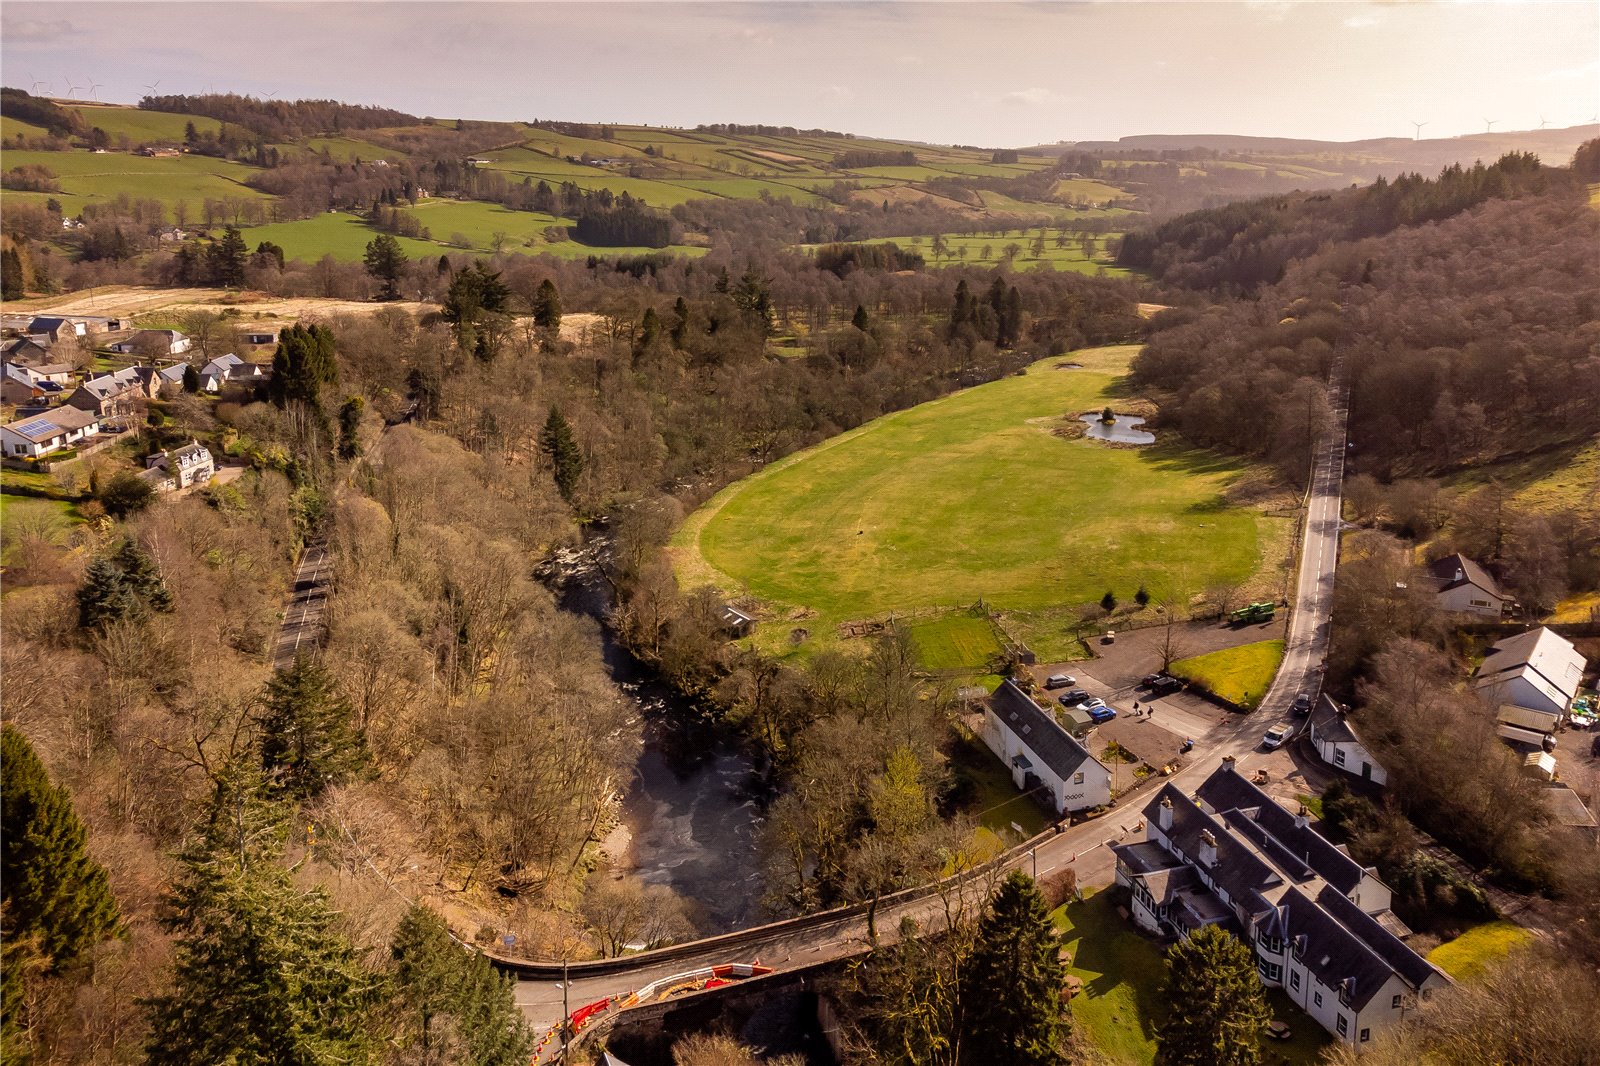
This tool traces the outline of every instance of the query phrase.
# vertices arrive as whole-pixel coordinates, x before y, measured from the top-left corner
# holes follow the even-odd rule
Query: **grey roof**
[[[55,316],[39,316],[32,319],[27,328],[28,333],[44,333],[53,332],[70,324],[68,319]]]
[[[1012,732],[1031,750],[1036,753],[1057,776],[1066,779],[1087,762],[1097,762],[1081,744],[1062,728],[1051,713],[1041,708],[1008,678],[991,696],[990,706],[1001,723]]]
[[[1121,863],[1131,873],[1140,876],[1185,865],[1158,843],[1146,840],[1130,844],[1112,844],[1111,849]]]
[[[1216,862],[1208,871],[1211,880],[1226,892],[1230,900],[1250,914],[1259,914],[1271,908],[1263,893],[1285,885],[1283,877],[1221,821],[1207,812],[1175,786],[1168,783],[1143,811],[1147,823],[1158,818],[1163,799],[1172,802],[1172,824],[1166,835],[1183,854],[1194,860],[1200,853],[1202,833],[1209,832],[1215,842]]]
[[[1317,739],[1334,743],[1359,743],[1359,740],[1341,712],[1340,707],[1325,693],[1318,701],[1311,718],[1311,728]]]
[[[1521,677],[1556,703],[1570,702],[1576,696],[1585,663],[1572,644],[1546,627],[1541,626],[1496,642],[1479,668],[1476,687],[1481,689],[1503,684],[1515,677]]]
[[[82,429],[100,421],[97,415],[70,407],[61,407],[44,414],[18,420],[5,426],[7,430],[34,442],[45,441],[65,432]]]
[[[1321,984],[1341,991],[1350,1006],[1359,1013],[1398,970],[1322,904],[1324,897],[1342,899],[1335,890],[1327,887],[1313,900],[1295,888],[1286,892],[1280,902],[1286,936],[1300,963]],[[1427,963],[1400,943],[1401,948],[1425,967]],[[1371,926],[1385,936],[1392,937],[1372,920]],[[1359,908],[1349,905],[1349,911],[1360,914]]]
[[[1347,929],[1413,987],[1419,988],[1426,982],[1440,973],[1435,967],[1391,932],[1375,917],[1364,912],[1361,908],[1331,887],[1325,887],[1316,899],[1317,904]]]
[[[128,389],[140,387],[142,383],[138,367],[127,367],[114,372],[108,372],[86,379],[80,387],[98,399],[105,399],[115,396]]]
[[[1475,561],[1459,553],[1455,553],[1429,564],[1429,569],[1439,584],[1438,589],[1441,593],[1465,585],[1474,585],[1499,598],[1506,598],[1493,578]]]
[[[1307,823],[1297,826],[1295,816],[1226,764],[1210,776],[1197,791],[1197,796],[1218,813],[1236,811],[1249,820],[1272,841],[1270,846],[1285,851],[1292,866],[1284,867],[1287,872],[1298,866],[1306,866],[1343,893],[1348,893],[1361,883],[1365,869]],[[1231,825],[1243,827],[1239,819],[1228,819]],[[1268,857],[1277,863],[1277,853],[1269,851]],[[1259,836],[1251,836],[1251,841],[1259,845]]]

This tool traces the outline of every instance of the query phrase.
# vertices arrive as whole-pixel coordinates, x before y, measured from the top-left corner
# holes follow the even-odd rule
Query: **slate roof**
[[[100,421],[95,414],[70,407],[60,407],[40,415],[18,420],[7,425],[6,429],[34,443],[47,441],[67,431],[83,429]]]
[[[1335,702],[1324,693],[1319,700],[1312,714],[1311,727],[1317,739],[1333,743],[1361,743]]]
[[[990,707],[1002,724],[1014,734],[1060,778],[1067,780],[1089,761],[1101,766],[1082,745],[1062,728],[1051,713],[1042,709],[1008,678],[990,698]]]
[[[1209,831],[1216,844],[1216,862],[1208,871],[1211,880],[1225,891],[1230,901],[1255,915],[1272,907],[1263,893],[1285,886],[1284,878],[1250,847],[1226,828],[1225,824],[1207,812],[1172,784],[1167,784],[1143,811],[1148,824],[1158,818],[1163,798],[1172,801],[1172,822],[1165,834],[1190,862],[1198,862],[1202,842],[1201,834]]]
[[[1479,669],[1476,687],[1482,689],[1500,685],[1519,677],[1526,680],[1555,703],[1568,704],[1575,697],[1581,680],[1585,662],[1571,643],[1543,626],[1502,640],[1493,645]]]
[[[1442,593],[1466,585],[1473,585],[1498,598],[1507,599],[1493,578],[1477,562],[1459,553],[1440,558],[1428,566],[1438,583],[1438,592]]]
[[[80,387],[98,399],[107,399],[113,397],[130,388],[140,387],[142,383],[138,367],[127,367],[113,372],[108,372],[86,379]]]
[[[1360,885],[1365,869],[1307,823],[1296,826],[1296,817],[1243,776],[1225,766],[1206,780],[1197,791],[1197,796],[1215,811],[1225,814],[1232,811],[1247,819],[1272,842],[1266,846],[1268,858],[1277,862],[1277,851],[1286,852],[1291,866],[1283,867],[1288,872],[1297,867],[1307,867],[1343,893],[1348,893]],[[1227,818],[1229,824],[1243,828],[1240,818]]]
[[[1316,899],[1309,898],[1298,889],[1291,889],[1280,901],[1288,940],[1300,964],[1319,982],[1326,987],[1343,990],[1349,1005],[1359,1013],[1398,970],[1322,904],[1325,898],[1343,899],[1332,888],[1324,888]],[[1431,973],[1433,969],[1401,943],[1402,949]],[[1371,927],[1386,937],[1394,938],[1371,920]],[[1350,911],[1360,915],[1360,909],[1344,900]]]

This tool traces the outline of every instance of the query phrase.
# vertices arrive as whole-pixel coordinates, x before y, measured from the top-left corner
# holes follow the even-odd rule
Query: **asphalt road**
[[[1284,662],[1260,708],[1248,715],[1230,715],[1196,738],[1196,749],[1188,764],[1170,780],[1190,792],[1232,755],[1240,772],[1250,774],[1261,764],[1281,765],[1281,753],[1273,757],[1261,748],[1261,736],[1270,726],[1291,721],[1290,708],[1296,693],[1316,694],[1327,650],[1341,515],[1341,489],[1346,441],[1346,391],[1336,383],[1328,393],[1336,417],[1316,451],[1308,496],[1294,606],[1288,624]],[[538,1029],[556,1024],[568,1009],[631,991],[659,978],[718,964],[755,961],[782,970],[859,954],[868,944],[865,917],[851,916],[802,930],[754,929],[741,938],[721,938],[705,952],[660,963],[642,955],[638,968],[609,976],[573,977],[564,991],[560,981],[521,979],[516,987],[515,1000]],[[1020,868],[1043,878],[1072,867],[1081,887],[1105,886],[1114,878],[1114,857],[1107,844],[1143,838],[1139,811],[1152,793],[1146,791],[1126,809],[1116,809],[1094,820],[1070,828],[1010,860],[1008,868]],[[926,926],[938,923],[949,898],[937,894],[881,908],[875,922],[881,939],[892,939],[904,915]],[[967,905],[980,905],[986,886],[973,885]]]
[[[280,671],[291,665],[299,652],[313,650],[321,639],[326,608],[329,571],[326,549],[319,543],[311,543],[303,548],[296,570],[294,583],[274,645],[273,668]]]

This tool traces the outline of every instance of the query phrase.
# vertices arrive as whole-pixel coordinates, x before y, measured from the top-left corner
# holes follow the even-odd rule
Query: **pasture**
[[[267,195],[243,184],[258,171],[254,168],[223,160],[193,155],[155,158],[122,153],[8,151],[5,157],[6,168],[27,164],[44,166],[57,175],[62,193],[49,195],[59,200],[68,213],[78,213],[86,203],[113,199],[124,193],[131,198],[157,200],[166,205],[170,219],[173,204],[187,200],[194,217],[205,199],[267,199]],[[42,201],[47,194],[7,194]]]
[[[716,586],[765,599],[777,613],[805,617],[816,642],[837,639],[837,624],[937,604],[970,604],[981,598],[1021,628],[1029,642],[1051,636],[1028,631],[1027,616],[1092,605],[1107,588],[1147,587],[1157,602],[1185,603],[1208,584],[1248,582],[1269,560],[1278,561],[1289,523],[1228,502],[1229,487],[1258,471],[1245,462],[1173,443],[1121,449],[1053,433],[1066,419],[1119,400],[1133,345],[1074,352],[1083,369],[1058,369],[1065,357],[1042,360],[1020,374],[883,417],[780,462],[719,492],[680,528],[670,548],[683,587]],[[792,623],[782,621],[757,634],[759,642],[776,647]]]
[[[77,112],[87,128],[102,128],[114,141],[124,136],[135,144],[153,142],[171,142],[180,143],[184,140],[187,123],[193,123],[197,131],[215,133],[221,129],[221,123],[213,118],[145,110],[131,107],[98,105],[68,105],[67,110]]]
[[[13,140],[19,136],[29,138],[44,137],[47,131],[42,127],[31,124],[10,116],[0,116],[0,137],[7,141]]]
[[[270,242],[282,247],[287,258],[314,262],[329,254],[341,261],[360,261],[367,245],[377,234],[361,217],[343,212],[331,212],[305,219],[246,228],[240,231],[248,246],[253,249],[261,242]],[[434,243],[407,238],[397,238],[405,254],[412,258],[436,258],[444,249]]]
[[[941,234],[947,250],[941,257],[933,252],[933,235],[897,237],[856,243],[871,244],[894,243],[904,249],[914,250],[924,257],[930,267],[974,266],[989,267],[1008,264],[1012,270],[1026,270],[1042,266],[1049,269],[1063,271],[1120,278],[1132,276],[1131,270],[1114,265],[1109,249],[1110,242],[1121,234],[1095,234],[1047,229],[1043,251],[1035,251],[1035,242],[1041,231],[1036,228],[1023,231],[1008,230],[1005,236],[996,237],[990,234]],[[1006,249],[1013,244],[1020,248],[1015,258],[1007,260]]]

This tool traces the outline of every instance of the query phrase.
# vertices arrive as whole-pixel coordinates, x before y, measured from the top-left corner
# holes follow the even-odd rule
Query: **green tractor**
[[[1230,622],[1241,625],[1262,623],[1271,621],[1275,617],[1276,603],[1269,601],[1262,601],[1253,603],[1230,612]]]

